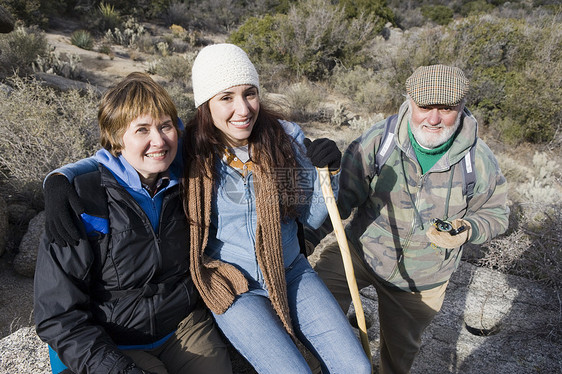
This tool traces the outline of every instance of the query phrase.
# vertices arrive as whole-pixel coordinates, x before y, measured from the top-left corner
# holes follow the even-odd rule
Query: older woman
[[[189,271],[187,224],[181,206],[179,187],[180,169],[170,167],[177,153],[179,131],[176,108],[166,91],[146,74],[132,73],[105,94],[100,104],[98,116],[103,149],[94,156],[100,168],[75,178],[74,185],[85,208],[80,217],[87,235],[69,248],[43,240],[39,249],[35,280],[35,315],[37,334],[49,344],[53,372],[114,374],[149,373],[232,373],[227,350],[209,313],[200,302]]]

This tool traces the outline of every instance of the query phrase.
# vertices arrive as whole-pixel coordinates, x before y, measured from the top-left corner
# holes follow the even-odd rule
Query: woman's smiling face
[[[232,147],[242,146],[247,144],[259,112],[260,106],[258,90],[255,86],[249,85],[241,85],[229,88],[219,93],[209,100],[209,107],[214,125],[221,131],[225,145]]]
[[[138,172],[143,183],[150,185],[155,181],[158,174],[167,170],[174,159],[176,155],[178,144],[178,133],[169,115],[165,115],[160,118],[153,118],[149,115],[141,115],[131,122],[123,136],[123,148],[120,153]]]

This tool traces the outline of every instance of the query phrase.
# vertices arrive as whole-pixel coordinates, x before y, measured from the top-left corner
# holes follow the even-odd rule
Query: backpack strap
[[[467,204],[470,201],[474,194],[474,190],[476,182],[476,176],[475,171],[474,162],[476,147],[476,140],[470,150],[464,157],[462,161],[463,181],[463,194],[466,198]]]
[[[387,118],[384,126],[384,130],[379,147],[378,148],[375,157],[375,162],[374,169],[375,175],[379,176],[383,165],[385,164],[395,147],[394,139],[397,122],[398,115],[396,114]]]

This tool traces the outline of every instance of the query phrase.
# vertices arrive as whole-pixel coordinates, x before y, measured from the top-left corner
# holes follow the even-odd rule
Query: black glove
[[[307,149],[307,156],[315,167],[328,167],[330,171],[337,171],[340,167],[342,154],[333,140],[326,138],[317,139],[311,142],[311,140],[305,137],[304,144]]]
[[[47,237],[50,241],[54,241],[57,245],[62,246],[71,244],[76,245],[81,237],[81,231],[84,231],[82,224],[77,218],[85,210],[74,188],[64,175],[57,174],[49,176],[46,180],[44,188],[45,202],[45,229]]]

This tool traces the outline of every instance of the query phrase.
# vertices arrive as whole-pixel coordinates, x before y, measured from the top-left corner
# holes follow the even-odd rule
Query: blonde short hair
[[[142,115],[149,115],[156,119],[168,114],[179,134],[177,110],[172,100],[164,88],[153,80],[147,73],[134,72],[112,87],[102,96],[98,111],[98,122],[100,130],[100,139],[101,145],[115,156],[118,156],[123,148],[123,136],[132,121]]]

